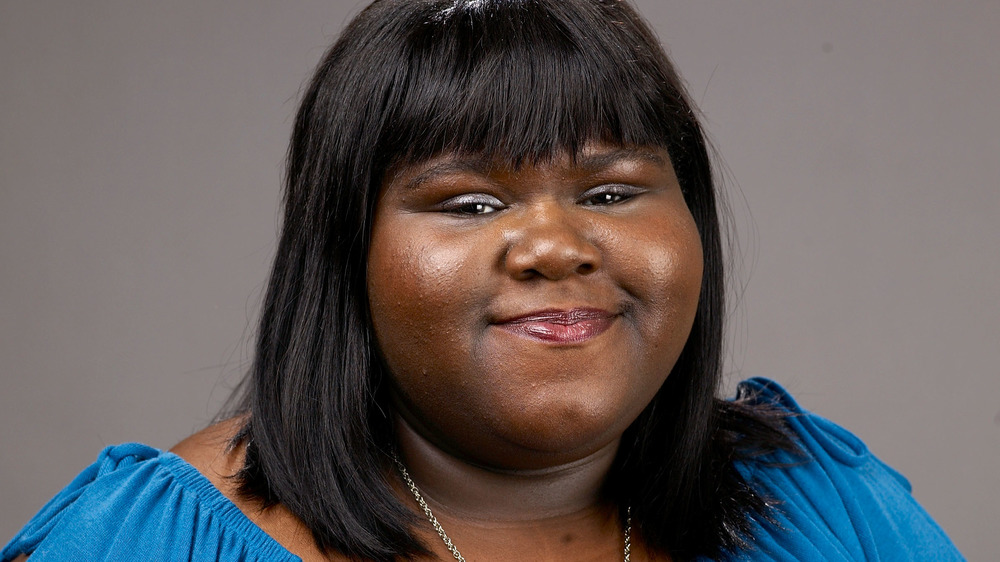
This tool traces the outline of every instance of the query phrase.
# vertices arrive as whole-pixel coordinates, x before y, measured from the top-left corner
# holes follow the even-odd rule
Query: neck
[[[481,466],[450,454],[440,448],[420,434],[403,419],[397,421],[397,432],[401,459],[427,501],[436,513],[469,521],[513,523],[556,519],[607,510],[602,501],[601,489],[610,470],[618,447],[617,440],[586,456],[563,464],[530,470],[516,470]]]

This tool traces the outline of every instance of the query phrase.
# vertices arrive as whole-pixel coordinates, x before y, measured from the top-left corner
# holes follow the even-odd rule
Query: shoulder
[[[754,543],[762,551],[791,552],[797,560],[838,553],[848,559],[919,559],[932,551],[938,560],[960,560],[961,556],[946,535],[912,496],[910,483],[899,473],[873,455],[859,438],[844,428],[801,407],[791,394],[777,383],[768,379],[754,378],[741,383],[741,393],[751,402],[775,408],[785,413],[787,427],[801,450],[797,452],[776,452],[741,462],[739,468],[747,482],[773,506],[774,522],[758,521]]]
[[[232,499],[237,497],[235,484],[233,478],[242,465],[243,456],[241,447],[231,445],[233,438],[242,426],[242,418],[231,418],[200,431],[184,439],[172,447],[169,452],[181,458],[206,478],[211,484],[228,498]]]
[[[107,448],[67,486],[41,509],[0,553],[0,560],[10,560],[22,554],[30,554],[32,560],[98,560],[121,559],[179,560],[214,560],[220,558],[254,560],[298,560],[253,523],[203,473],[178,455],[141,444],[131,443]],[[222,466],[207,464],[209,468]]]
[[[306,560],[317,559],[327,560],[316,547],[311,532],[306,525],[281,504],[264,508],[259,499],[247,497],[240,492],[236,475],[243,466],[245,449],[242,444],[234,445],[234,438],[243,426],[245,418],[232,418],[194,434],[175,445],[170,451],[180,457],[197,470],[224,496],[243,513],[246,518],[289,551]]]

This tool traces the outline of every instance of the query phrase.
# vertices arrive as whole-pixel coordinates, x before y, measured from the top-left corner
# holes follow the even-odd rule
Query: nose
[[[504,259],[504,267],[509,275],[518,280],[541,278],[552,280],[560,280],[575,274],[585,275],[598,271],[602,265],[601,249],[587,235],[586,226],[579,224],[558,207],[556,202],[533,211],[527,212],[510,233],[509,243]]]

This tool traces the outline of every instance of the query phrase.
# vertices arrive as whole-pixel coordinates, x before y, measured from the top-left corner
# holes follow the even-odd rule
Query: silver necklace
[[[430,507],[424,499],[418,488],[399,458],[394,456],[395,463],[404,481],[427,518],[449,551],[457,562],[467,562],[445,531],[443,527],[434,515]],[[629,505],[626,512],[626,523],[624,533],[624,562],[630,562],[631,509]]]

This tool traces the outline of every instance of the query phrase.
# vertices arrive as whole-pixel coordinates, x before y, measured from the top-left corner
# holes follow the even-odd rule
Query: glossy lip
[[[504,330],[527,338],[546,342],[567,344],[584,342],[606,332],[618,315],[605,310],[596,308],[574,308],[567,310],[552,309],[537,311],[493,323]]]

